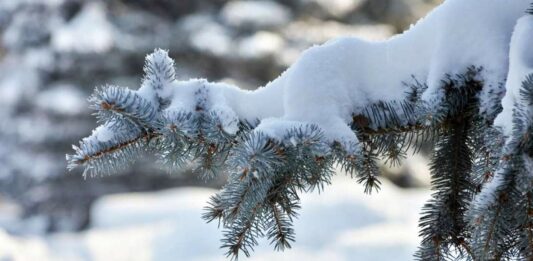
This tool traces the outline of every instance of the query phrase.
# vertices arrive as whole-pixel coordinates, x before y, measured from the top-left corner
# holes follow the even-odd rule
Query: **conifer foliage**
[[[180,84],[176,79],[173,61],[164,50],[157,50],[146,58],[142,87],[137,91],[114,86],[97,88],[89,101],[101,126],[74,148],[75,154],[67,156],[68,168],[83,167],[85,177],[111,173],[126,166],[145,153],[155,154],[162,165],[175,170],[191,164],[203,178],[211,178],[222,172],[228,173],[228,181],[221,191],[210,199],[203,218],[209,222],[217,220],[224,230],[222,244],[230,257],[236,258],[241,254],[249,256],[261,237],[267,237],[276,250],[289,249],[296,238],[292,225],[300,207],[299,193],[321,190],[330,182],[337,164],[348,173],[370,193],[380,190],[379,172],[376,161],[381,158],[392,164],[398,164],[410,149],[417,151],[420,141],[429,141],[435,144],[431,167],[433,196],[423,208],[420,222],[422,242],[415,256],[419,260],[469,259],[474,260],[497,260],[510,258],[533,259],[533,109],[533,72],[523,80],[519,99],[514,106],[512,134],[508,137],[491,123],[502,109],[500,103],[501,96],[494,96],[492,113],[481,112],[480,94],[486,86],[479,76],[484,68],[472,66],[462,73],[445,76],[440,85],[441,98],[430,104],[420,97],[429,87],[414,78],[408,85],[409,92],[405,100],[371,103],[353,113],[350,126],[359,141],[349,143],[329,140],[319,125],[302,124],[287,128],[280,139],[256,129],[260,122],[237,116],[216,99],[219,86],[203,80],[191,80]],[[177,100],[171,91],[181,87],[183,99]]]

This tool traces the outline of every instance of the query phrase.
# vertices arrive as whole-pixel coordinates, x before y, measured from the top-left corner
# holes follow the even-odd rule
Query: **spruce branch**
[[[423,207],[422,214],[420,221],[421,232],[420,233],[423,238],[422,244],[416,257],[421,260],[434,260],[445,254],[442,249],[450,249],[451,246],[462,247],[466,236],[464,233],[465,224],[463,220],[464,213],[469,202],[472,196],[473,186],[469,176],[469,172],[472,165],[471,152],[468,146],[468,127],[467,123],[452,127],[450,130],[445,130],[441,138],[437,144],[437,148],[433,157],[431,168],[432,174],[432,189],[435,191],[430,201]]]
[[[468,241],[470,236],[466,229],[465,215],[468,206],[475,192],[475,185],[472,172],[474,161],[474,152],[475,138],[472,134],[472,127],[483,123],[476,116],[479,109],[477,94],[482,88],[482,84],[475,77],[482,70],[471,66],[465,74],[454,77],[448,76],[442,83],[442,90],[445,94],[444,98],[436,107],[431,116],[432,122],[436,120],[444,123],[439,132],[431,166],[433,198],[423,207],[420,222],[422,241],[421,245],[415,256],[420,260],[438,260],[455,250],[461,257],[471,252]]]
[[[109,173],[115,172],[124,168],[134,161],[142,154],[153,140],[158,138],[159,134],[149,132],[135,131],[119,132],[114,134],[112,141],[102,141],[93,135],[82,140],[78,146],[73,146],[75,153],[74,155],[67,155],[66,159],[68,163],[67,168],[71,170],[79,166],[84,166],[83,176],[86,177],[88,173],[92,177],[98,174]]]
[[[144,73],[144,77],[141,85],[141,89],[148,90],[153,90],[155,93],[160,106],[164,108],[170,104],[170,95],[169,91],[176,79],[176,75],[174,65],[174,60],[168,56],[168,51],[160,49],[156,49],[153,53],[147,56],[143,69]]]
[[[533,190],[533,181],[528,163],[532,158],[528,155],[529,145],[528,139],[532,129],[531,112],[521,104],[517,103],[514,107],[513,118],[513,132],[506,142],[497,165],[494,179],[485,185],[471,207],[469,215],[473,237],[473,246],[475,257],[481,260],[487,260],[517,257],[532,259],[530,229],[531,224],[530,199],[529,195]],[[527,103],[531,97],[528,90],[532,85],[531,74],[523,81],[520,93],[523,100]]]
[[[90,101],[101,127],[74,147],[75,154],[67,156],[68,167],[85,166],[85,175],[115,171],[128,165],[137,157],[147,152],[155,154],[161,164],[174,171],[190,165],[206,179],[223,172],[228,173],[228,181],[219,193],[210,198],[203,217],[208,223],[217,220],[224,230],[222,244],[230,257],[237,259],[240,253],[249,256],[261,236],[267,238],[277,251],[290,248],[295,238],[293,223],[300,208],[300,193],[324,189],[331,181],[336,164],[364,186],[365,194],[380,190],[378,159],[382,158],[391,165],[398,165],[410,149],[417,153],[423,142],[437,143],[431,164],[433,197],[424,207],[420,222],[422,243],[416,255],[421,261],[460,258],[488,260],[520,256],[530,259],[533,223],[531,205],[533,186],[530,175],[533,151],[532,130],[533,74],[525,78],[520,91],[522,102],[517,104],[513,116],[513,133],[507,141],[499,130],[491,127],[493,115],[483,115],[478,99],[485,84],[480,77],[483,68],[471,66],[463,73],[446,75],[441,84],[439,99],[430,102],[421,100],[421,94],[429,90],[427,85],[416,80],[404,84],[408,91],[402,100],[379,101],[353,108],[350,126],[355,135],[352,141],[330,140],[319,125],[300,122],[294,127],[278,130],[274,135],[259,128],[259,119],[249,122],[250,118],[236,113],[238,105],[227,103],[228,97],[236,93],[227,86],[214,84],[201,80],[192,80],[185,83],[176,81],[174,63],[166,51],[158,50],[147,56],[141,88],[136,91],[113,86],[97,88]],[[485,204],[480,204],[478,198],[486,199]]]
[[[109,126],[113,129],[128,129],[139,128],[147,130],[155,128],[158,115],[158,111],[156,106],[149,101],[143,98],[135,92],[129,89],[115,86],[104,86],[106,87],[96,88],[92,96],[89,98],[90,108],[96,110],[96,116],[99,123],[103,124],[108,123],[113,123]]]

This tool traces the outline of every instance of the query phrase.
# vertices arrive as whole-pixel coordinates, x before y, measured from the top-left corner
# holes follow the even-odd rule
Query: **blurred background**
[[[157,48],[168,49],[171,57],[175,59],[179,78],[204,77],[211,81],[226,81],[247,89],[254,89],[275,78],[297,59],[302,50],[337,36],[355,36],[374,41],[386,39],[405,30],[442,0],[255,0],[245,1],[209,0],[0,0],[0,260],[223,260],[223,250],[218,249],[222,232],[213,224],[205,225],[200,216],[207,198],[224,184],[224,175],[209,181],[201,180],[188,170],[169,174],[161,171],[149,156],[121,174],[84,180],[80,170],[66,172],[65,154],[71,153],[71,145],[89,134],[96,125],[86,100],[95,86],[110,84],[139,88],[145,55]],[[379,195],[363,196],[362,187],[341,175],[321,196],[304,194],[301,218],[296,222],[297,239],[293,249],[281,254],[274,252],[267,242],[262,242],[252,260],[292,260],[296,258],[344,260],[410,260],[418,241],[416,223],[420,207],[428,197],[427,156],[413,156],[400,168],[384,168],[384,186]]]

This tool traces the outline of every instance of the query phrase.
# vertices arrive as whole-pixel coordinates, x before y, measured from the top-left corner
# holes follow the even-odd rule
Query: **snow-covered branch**
[[[226,228],[224,243],[229,255],[236,257],[241,252],[247,255],[257,242],[255,238],[266,234],[277,249],[289,248],[295,232],[290,227],[299,207],[298,192],[319,189],[329,183],[335,164],[339,165],[365,186],[366,193],[380,188],[376,160],[381,157],[395,164],[421,139],[437,142],[432,165],[434,196],[424,208],[421,222],[423,242],[416,256],[424,260],[447,256],[454,247],[459,255],[494,257],[501,253],[494,247],[488,255],[477,240],[485,236],[501,202],[494,196],[515,186],[518,173],[531,173],[533,81],[533,52],[529,47],[533,41],[533,16],[526,13],[531,0],[448,0],[405,33],[381,42],[370,42],[348,37],[333,40],[305,51],[297,62],[276,79],[254,91],[247,91],[228,84],[209,82],[203,79],[177,80],[173,61],[164,50],[157,50],[146,58],[145,77],[138,91],[111,86],[98,88],[90,100],[101,126],[75,148],[76,154],[67,156],[70,169],[81,165],[92,175],[107,172],[124,165],[144,152],[153,152],[168,166],[179,168],[190,162],[207,178],[223,171],[229,172],[228,184],[212,200],[205,216],[207,220],[220,219]],[[467,213],[484,223],[477,228],[484,230],[471,239],[471,224],[466,221]],[[509,137],[504,150],[486,144]],[[496,246],[512,239],[489,236]],[[493,176],[479,170],[498,169]],[[522,159],[510,165],[505,157]],[[533,193],[530,178],[525,193]],[[522,225],[532,221],[518,220],[513,225]],[[481,186],[483,191],[472,201]]]

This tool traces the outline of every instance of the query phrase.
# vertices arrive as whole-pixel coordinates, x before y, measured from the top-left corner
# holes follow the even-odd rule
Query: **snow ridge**
[[[532,113],[532,106],[524,104],[521,100],[520,91],[522,87],[522,83],[529,74],[533,73],[533,51],[531,51],[531,45],[533,42],[533,15],[526,15],[518,20],[511,41],[511,48],[509,57],[510,63],[506,85],[505,87],[507,91],[505,96],[502,101],[503,111],[498,116],[495,121],[495,125],[501,128],[506,136],[510,136],[513,129],[513,120],[512,122],[513,109],[516,104],[522,104],[527,112]]]
[[[513,75],[509,70],[509,48],[514,27],[518,19],[522,17],[530,4],[530,0],[516,0],[512,2],[501,0],[448,0],[404,33],[382,42],[371,42],[349,37],[334,39],[322,45],[312,47],[303,53],[297,62],[279,77],[256,91],[246,91],[230,85],[221,83],[212,83],[199,79],[175,82],[161,96],[173,98],[168,109],[184,109],[193,110],[195,98],[191,96],[202,88],[206,88],[212,104],[217,104],[217,109],[226,119],[224,128],[233,133],[237,119],[250,121],[259,120],[263,122],[256,128],[281,140],[283,131],[302,124],[315,124],[321,127],[329,141],[338,141],[344,144],[357,142],[357,138],[348,125],[353,114],[358,112],[367,105],[379,101],[403,100],[407,89],[406,84],[414,78],[428,86],[421,99],[433,103],[442,97],[440,89],[444,76],[464,73],[470,65],[482,66],[481,77],[485,85],[480,98],[488,100],[488,93],[499,91],[509,72],[509,85],[515,85]],[[531,18],[523,18],[517,31],[526,31],[531,25]],[[490,106],[489,101],[483,101],[483,105]],[[146,93],[144,86],[140,91]]]

